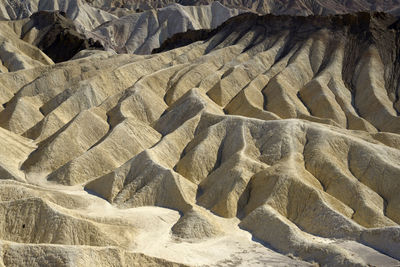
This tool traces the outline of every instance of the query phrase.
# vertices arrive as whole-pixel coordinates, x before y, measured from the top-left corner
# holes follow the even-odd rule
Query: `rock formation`
[[[120,53],[150,54],[153,49],[160,47],[163,41],[177,33],[201,29],[214,29],[228,19],[241,13],[241,9],[227,8],[218,2],[202,6],[182,6],[178,4],[172,4],[164,8],[139,13],[129,12],[119,18],[109,12],[93,7],[94,3],[79,0],[63,2],[52,0],[50,1],[38,1],[33,4],[24,1],[16,3],[12,2],[7,2],[0,4],[0,16],[11,21],[9,23],[16,33],[24,40],[38,47],[56,62],[61,62],[72,58],[75,54],[84,49],[91,48],[111,50]]]
[[[11,20],[24,19],[39,11],[60,11],[65,12],[66,16],[76,22],[87,30],[91,30],[105,22],[117,17],[107,12],[92,6],[85,0],[3,0],[0,5],[0,18]]]
[[[238,8],[263,14],[288,15],[319,15],[340,14],[364,11],[382,11],[395,13],[400,4],[400,0],[390,0],[386,1],[380,0],[298,0],[270,0],[266,1],[262,0],[216,0],[225,6]],[[201,5],[207,5],[216,1],[210,0],[90,0],[90,5],[107,10],[135,10],[139,11],[159,8],[164,7],[172,3],[177,3],[188,6]]]
[[[22,39],[36,46],[52,59],[56,63],[65,61],[70,59],[78,53],[79,51],[87,49],[104,49],[104,48],[100,41],[88,38],[83,34],[77,31],[75,24],[69,19],[65,17],[65,13],[56,11],[57,12],[42,11],[34,13],[26,23],[21,26],[20,33]],[[16,21],[17,25],[22,22]]]
[[[322,266],[395,266],[400,264],[400,85],[400,22],[396,17],[383,13],[366,13],[302,17],[243,14],[230,19],[214,30],[190,31],[171,38],[152,55],[116,54],[111,51],[81,50],[71,60],[58,64],[32,64],[26,69],[1,74],[0,151],[0,265],[123,266],[239,265],[308,266],[316,263]],[[15,43],[24,42],[16,37]]]
[[[104,23],[97,28],[92,32],[97,36],[103,36],[103,39],[111,40],[111,47],[119,52],[125,52],[139,54],[150,54],[152,50],[159,47],[167,38],[172,36],[177,33],[186,32],[187,30],[214,29],[228,19],[242,12],[237,9],[229,9],[217,2],[208,5],[195,7],[182,6],[178,4],[172,4],[164,8],[129,15]]]
[[[13,23],[8,22],[4,21],[0,21],[0,73],[36,67],[50,65],[55,63],[38,48],[28,43],[21,40],[19,35],[16,34],[13,30]],[[4,99],[4,92],[0,97]]]

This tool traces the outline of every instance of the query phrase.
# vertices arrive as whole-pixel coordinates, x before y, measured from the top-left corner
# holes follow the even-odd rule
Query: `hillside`
[[[124,12],[118,16],[109,10],[110,12],[91,6],[95,3],[78,0],[65,1],[57,0],[46,1],[42,0],[30,1],[21,1],[7,0],[0,4],[0,19],[5,20],[20,38],[38,47],[56,62],[68,60],[79,51],[89,48],[105,49],[120,53],[150,54],[152,50],[159,47],[163,41],[177,33],[195,29],[214,29],[228,19],[243,12],[241,9],[228,8],[216,2],[209,5],[195,6],[183,6],[175,3],[160,9],[137,13],[133,10]],[[63,51],[60,56],[56,55],[57,51]],[[65,46],[66,52],[61,48]]]
[[[230,7],[238,8],[263,14],[271,14],[280,15],[284,14],[297,15],[317,15],[340,14],[364,11],[377,11],[394,12],[400,5],[400,0],[309,0],[269,0],[265,1],[257,0],[217,0],[224,5]],[[188,6],[209,4],[216,1],[208,0],[121,0],[90,0],[91,5],[95,6],[104,10],[119,10],[120,12],[124,10],[145,10],[164,7],[172,3],[177,3]]]
[[[367,12],[347,15],[301,17],[243,14],[230,19],[212,31],[191,31],[169,39],[154,55],[116,54],[112,51],[82,50],[71,60],[55,65],[40,65],[1,75],[0,150],[0,206],[1,265],[114,266],[194,265],[223,266],[310,266],[313,262],[323,266],[397,266],[400,259],[400,116],[399,68],[400,48],[400,22],[396,17],[382,13]]]
[[[220,25],[228,19],[241,13],[241,10],[227,8],[217,2],[203,6],[182,6],[178,4],[172,4],[164,8],[138,13],[131,14],[105,23],[96,28],[93,33],[97,36],[103,36],[103,39],[111,40],[111,47],[119,52],[142,54],[150,54],[153,49],[157,48],[168,38],[177,33],[185,32],[188,30],[209,29],[213,29]]]

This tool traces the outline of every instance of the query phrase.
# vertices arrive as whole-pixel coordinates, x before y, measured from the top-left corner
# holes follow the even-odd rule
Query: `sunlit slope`
[[[49,244],[35,247],[63,256],[63,250],[73,246],[73,253],[87,253],[95,247],[107,247],[104,256],[126,253],[124,257],[145,257],[126,252],[139,247],[153,256],[185,263],[193,263],[175,255],[171,258],[142,245],[139,232],[163,229],[176,240],[216,240],[232,233],[231,221],[276,252],[298,256],[297,265],[306,264],[299,259],[330,266],[365,266],[369,264],[398,264],[400,247],[400,141],[399,94],[399,28],[395,18],[388,15],[363,13],[356,15],[306,18],[242,15],[230,20],[202,41],[154,55],[114,55],[108,52],[82,51],[70,62],[0,75],[5,97],[1,99],[4,109],[0,114],[0,126],[6,129],[2,135],[15,140],[4,145],[22,149],[11,158],[16,164],[6,166],[0,160],[0,167],[14,171],[1,183],[0,213],[5,219],[0,221],[1,238],[8,242]],[[134,223],[142,208],[151,206],[169,208],[158,218],[150,212],[143,221]],[[55,250],[53,244],[66,245]],[[30,250],[22,244],[21,251]]]

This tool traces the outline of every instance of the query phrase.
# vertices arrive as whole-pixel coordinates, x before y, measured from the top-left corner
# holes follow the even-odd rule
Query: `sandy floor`
[[[140,234],[137,244],[134,250],[149,255],[163,258],[192,265],[237,266],[308,266],[308,263],[292,259],[273,251],[254,241],[249,233],[240,229],[237,225],[238,220],[225,220],[224,224],[224,228],[227,232],[226,236],[200,241],[194,240],[190,241],[177,239],[170,235],[170,229],[176,221],[178,217],[173,218],[173,214],[164,213],[164,216],[161,215],[166,210],[150,207],[138,208],[146,214],[154,213],[157,209],[160,215],[159,218],[166,223],[155,231],[152,229],[147,229]],[[175,213],[173,210],[168,213]]]
[[[105,217],[127,221],[136,229],[135,242],[131,244],[130,250],[148,255],[186,264],[200,266],[310,266],[311,264],[276,252],[253,240],[251,234],[238,228],[239,219],[219,219],[219,224],[223,226],[226,235],[205,240],[184,240],[177,238],[171,234],[171,228],[180,219],[180,214],[176,211],[158,207],[143,207],[128,209],[118,209],[103,199],[84,191],[81,185],[70,187],[48,182],[37,177],[30,177],[29,181],[43,188],[74,195],[79,198],[83,198],[90,204],[84,209],[75,211],[90,217]],[[321,238],[321,242],[335,243],[362,257],[364,261],[372,266],[400,266],[400,262],[361,244],[351,241],[339,241]]]

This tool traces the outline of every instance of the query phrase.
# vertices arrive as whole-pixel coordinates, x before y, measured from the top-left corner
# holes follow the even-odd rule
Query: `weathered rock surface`
[[[23,69],[26,69],[54,64],[52,60],[47,56],[39,49],[33,45],[28,43],[21,40],[19,35],[15,33],[13,29],[13,25],[6,22],[0,21],[0,73],[3,73],[11,71],[15,71]],[[6,92],[2,89],[2,93],[1,98],[8,97],[5,96]]]
[[[396,13],[400,2],[397,0],[390,0],[386,1],[378,0],[353,0],[349,1],[345,0],[270,0],[266,1],[260,0],[216,0],[226,6],[257,12],[261,14],[271,14],[280,15],[284,14],[295,15],[322,15],[348,13],[364,11],[383,11]],[[91,5],[106,10],[138,10],[138,11],[164,7],[172,3],[177,3],[188,6],[199,5],[204,5],[216,2],[211,0],[124,0],[90,0]]]
[[[76,246],[38,245],[24,244],[9,242],[0,242],[2,255],[0,262],[4,266],[104,266],[108,265],[111,266],[155,266],[182,267],[188,265],[180,264],[157,258],[147,256],[143,254],[130,252],[117,247],[98,247]]]
[[[67,17],[73,20],[86,29],[90,30],[109,20],[116,18],[117,17],[107,12],[89,5],[87,1],[81,0],[16,0],[3,0],[0,5],[0,18],[10,20],[15,20],[27,18],[39,11],[64,11]]]
[[[92,48],[112,50],[121,53],[150,54],[152,50],[159,47],[163,41],[176,33],[183,32],[192,29],[214,29],[228,19],[241,13],[241,9],[227,8],[218,2],[202,6],[182,6],[178,4],[172,4],[161,9],[137,13],[133,11],[120,18],[99,8],[92,7],[93,3],[80,0],[61,2],[57,0],[45,1],[38,0],[31,4],[26,1],[19,2],[7,1],[0,3],[0,18],[11,20],[9,23],[16,33],[24,40],[38,47],[56,62],[61,62],[72,58],[75,54],[84,49]]]
[[[224,6],[218,2],[214,2],[209,5],[201,6],[182,6],[178,4],[172,4],[164,8],[128,15],[105,23],[96,28],[93,32],[96,36],[103,36],[104,39],[111,40],[111,47],[119,52],[123,52],[139,54],[150,54],[152,50],[159,47],[165,39],[177,33],[195,29],[214,29],[228,19],[242,12],[238,9],[231,9]]]
[[[56,63],[65,61],[70,59],[78,53],[79,51],[87,49],[105,49],[98,39],[97,41],[91,38],[87,38],[84,34],[79,32],[73,21],[65,17],[66,13],[55,11],[56,12],[46,11],[40,11],[33,14],[28,21],[24,24],[20,30],[20,35],[21,39],[30,43],[37,47],[52,59]],[[18,20],[16,24],[22,24]]]
[[[115,263],[147,265],[179,263],[193,265],[239,265],[308,266],[313,262],[328,266],[397,266],[400,259],[400,198],[399,37],[398,19],[382,13],[360,13],[353,15],[319,17],[259,16],[246,13],[230,20],[196,40],[193,32],[188,33],[195,42],[184,46],[169,41],[174,49],[151,55],[118,55],[105,51],[80,51],[71,62],[0,74],[3,109],[0,113],[1,138],[0,165],[5,179],[0,180],[0,234],[3,265],[51,262],[67,265],[96,265],[111,266]]]

